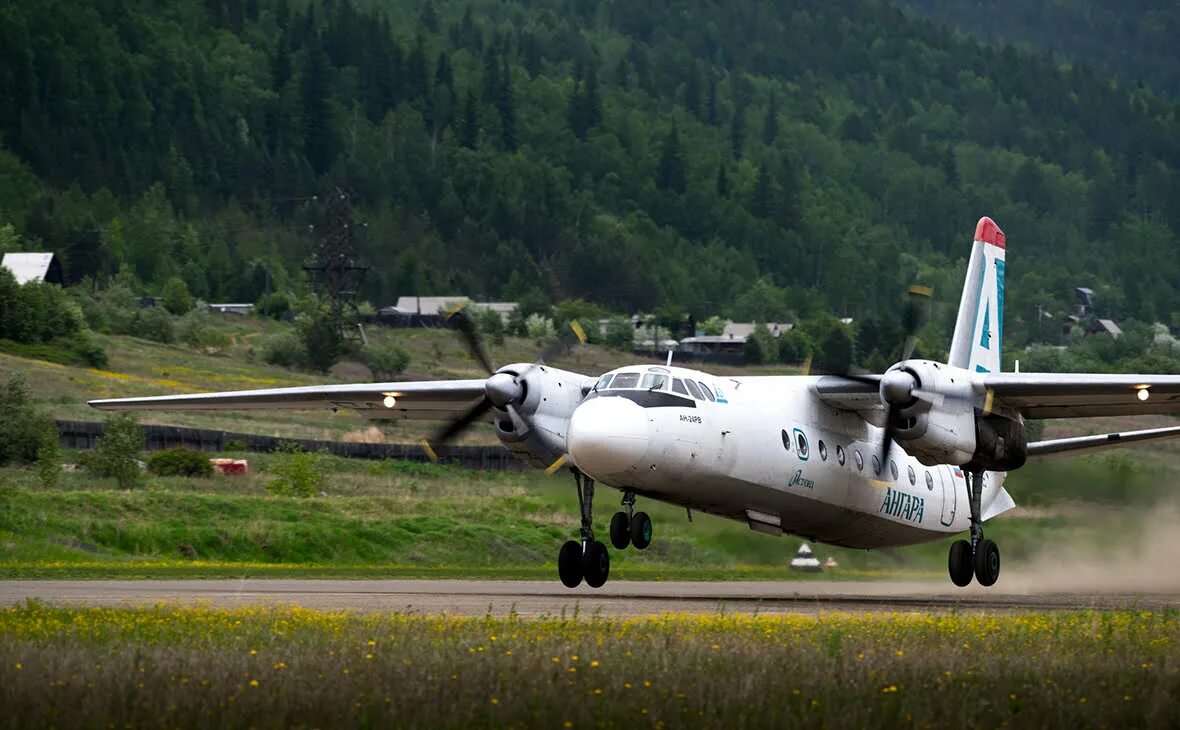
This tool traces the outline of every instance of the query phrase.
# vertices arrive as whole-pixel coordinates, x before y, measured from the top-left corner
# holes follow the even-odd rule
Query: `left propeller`
[[[518,429],[525,425],[516,408],[527,396],[526,374],[538,364],[546,362],[575,343],[566,337],[559,338],[544,348],[539,354],[535,363],[516,373],[509,371],[498,371],[492,362],[476,324],[466,311],[466,303],[461,303],[447,313],[446,319],[454,324],[473,359],[480,364],[488,375],[484,385],[484,394],[457,418],[447,424],[428,439],[423,439],[421,443],[431,460],[436,462],[439,458],[432,445],[443,445],[467,430],[472,424],[480,420],[494,407],[506,411]],[[584,343],[586,339],[585,333],[576,321],[570,321],[570,330],[578,343]]]

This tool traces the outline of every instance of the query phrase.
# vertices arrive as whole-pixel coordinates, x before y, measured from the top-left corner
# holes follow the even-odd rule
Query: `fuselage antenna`
[[[666,365],[670,367],[672,362],[673,352],[670,348],[667,354],[667,356]]]

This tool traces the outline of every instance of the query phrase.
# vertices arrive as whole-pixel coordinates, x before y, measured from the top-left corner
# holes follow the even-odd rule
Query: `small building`
[[[808,544],[804,541],[800,546],[790,564],[791,570],[806,572],[819,572],[823,570],[819,560],[815,556]]]
[[[697,354],[711,354],[720,353],[741,355],[744,351],[746,338],[727,337],[723,335],[713,336],[706,335],[686,338],[680,340],[680,348],[683,352]]]
[[[1120,337],[1123,333],[1120,327],[1114,321],[1107,319],[1098,319],[1087,329],[1086,334],[1090,335],[1095,334],[1107,334],[1115,338]]]
[[[255,305],[251,303],[211,303],[207,305],[207,311],[211,313],[230,314],[242,316],[250,315],[253,312]]]
[[[63,285],[63,272],[59,259],[52,253],[44,253],[6,253],[0,261],[0,266],[7,269],[12,273],[18,284],[24,284],[31,281],[40,281]]]
[[[473,309],[483,309],[497,312],[505,323],[518,306],[518,302],[473,302],[469,297],[457,295],[443,297],[405,296],[399,297],[395,305],[381,308],[377,313],[387,318],[394,318],[400,315],[431,315],[444,314],[460,304],[465,303]]]
[[[735,339],[740,338],[743,343],[752,334],[759,323],[753,322],[748,322],[740,323],[730,322],[725,327],[721,335]],[[787,323],[766,322],[765,325],[773,336],[778,337],[788,332],[793,328],[793,324]]]

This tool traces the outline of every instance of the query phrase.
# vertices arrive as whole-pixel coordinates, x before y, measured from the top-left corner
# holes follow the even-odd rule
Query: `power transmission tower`
[[[327,300],[331,313],[341,328],[341,336],[347,339],[355,339],[358,333],[363,340],[363,332],[345,327],[345,310],[349,309],[356,315],[356,299],[357,289],[369,267],[359,265],[353,237],[366,226],[357,222],[349,193],[341,187],[334,187],[323,199],[323,223],[319,228],[320,238],[310,264],[303,267],[308,273],[317,296]]]

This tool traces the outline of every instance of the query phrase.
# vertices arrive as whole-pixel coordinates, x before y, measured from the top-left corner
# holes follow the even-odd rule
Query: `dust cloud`
[[[1103,518],[1124,509],[1117,506],[1107,508],[1110,512],[1087,510],[1093,519],[1086,532],[1090,538],[1081,533],[1044,544],[1031,558],[1011,561],[1004,565],[1000,583],[1006,591],[1034,594],[1053,593],[1129,593],[1180,594],[1180,502],[1164,502],[1149,508],[1138,508],[1130,514],[1124,512],[1111,519],[1111,530],[1116,533],[1099,541],[1091,539],[1098,529]]]

